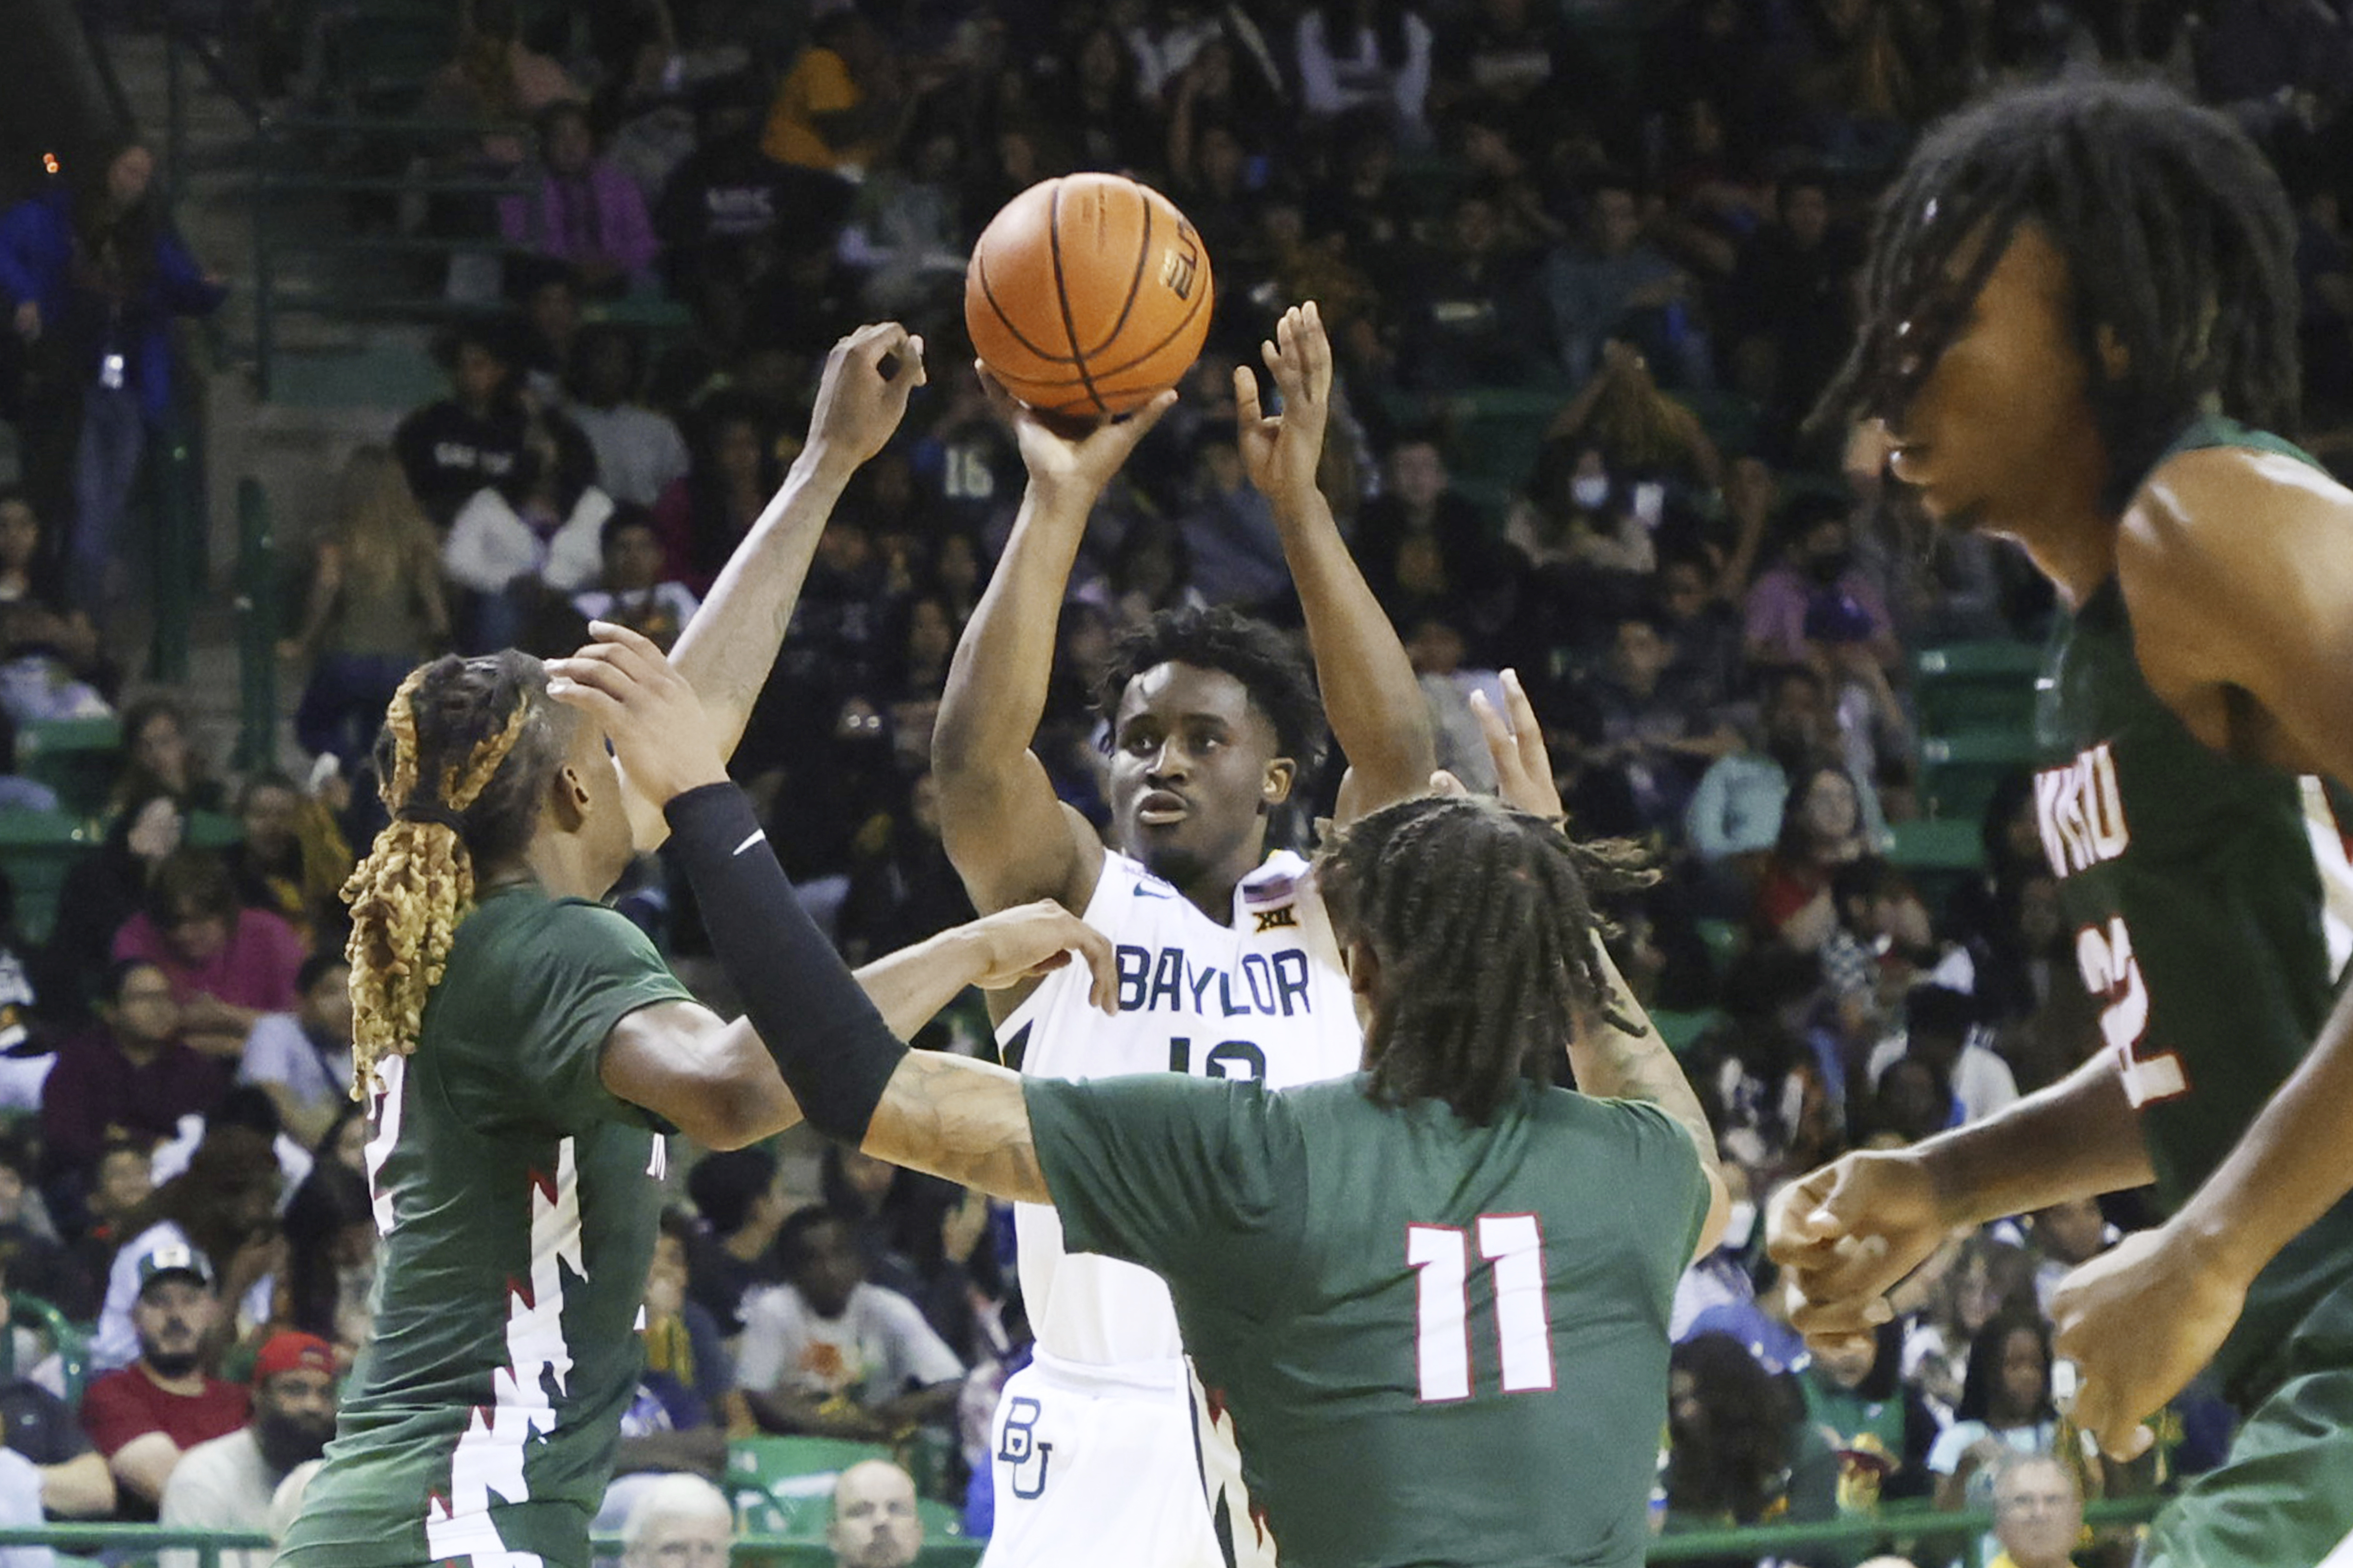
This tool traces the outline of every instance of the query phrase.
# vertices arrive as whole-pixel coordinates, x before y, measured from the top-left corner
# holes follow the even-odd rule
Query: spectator
[[[297,1467],[320,1458],[336,1426],[336,1363],[333,1349],[323,1340],[307,1333],[282,1331],[263,1343],[254,1362],[249,1419],[234,1432],[188,1447],[173,1468],[160,1495],[160,1521],[165,1528],[268,1533],[272,1503],[279,1487]],[[220,1568],[267,1568],[276,1554],[266,1551],[220,1553]],[[161,1552],[160,1568],[196,1568],[196,1552],[185,1550]]]
[[[623,1545],[622,1568],[727,1568],[734,1538],[733,1511],[724,1493],[700,1476],[672,1475],[662,1478],[640,1492],[621,1532]]]
[[[121,678],[88,614],[74,604],[52,569],[42,521],[26,489],[0,486],[0,709],[16,721],[106,716]],[[19,798],[10,804],[26,807],[32,803]]]
[[[1328,119],[1356,108],[1377,110],[1388,117],[1400,143],[1418,150],[1430,140],[1425,115],[1430,83],[1434,36],[1429,23],[1404,0],[1326,0],[1300,13],[1294,40],[1304,113],[1312,119]]]
[[[54,1391],[15,1368],[0,1381],[0,1427],[5,1427],[5,1449],[36,1468],[39,1506],[36,1515],[79,1519],[110,1515],[116,1506],[116,1487],[105,1458],[94,1449],[72,1407]],[[0,1265],[0,1332],[11,1332],[6,1321],[8,1290],[24,1285],[9,1265]],[[9,1491],[13,1478],[0,1473],[0,1492]],[[25,1522],[38,1525],[38,1516]]]
[[[885,162],[863,184],[856,203],[856,220],[843,235],[842,259],[865,271],[860,292],[864,315],[875,318],[901,318],[916,324],[934,321],[961,300],[969,238],[962,230],[957,177],[963,150],[953,123],[941,122],[909,139],[900,155]]]
[[[1685,817],[1688,845],[1702,861],[1728,868],[1744,860],[1759,871],[1763,856],[1776,845],[1782,825],[1792,777],[1835,754],[1829,748],[1829,721],[1821,682],[1810,670],[1789,669],[1775,673],[1766,684],[1760,715],[1760,742],[1721,758],[1704,773]],[[1874,792],[1859,784],[1867,835],[1875,843],[1883,829]]]
[[[54,1048],[45,1026],[37,1025],[39,1000],[28,955],[37,962],[16,926],[15,889],[5,871],[0,869],[0,1111],[37,1110],[42,1088],[54,1066]]]
[[[584,620],[603,620],[626,625],[669,651],[700,607],[697,597],[680,582],[664,576],[666,563],[659,532],[651,512],[640,505],[618,502],[600,531],[601,572],[596,587],[574,594],[571,606]]]
[[[511,170],[524,160],[524,146],[506,128],[513,121],[528,120],[558,100],[585,100],[586,96],[554,59],[529,47],[523,41],[522,6],[514,0],[468,0],[459,9],[459,34],[455,57],[428,81],[422,112],[427,120],[475,121],[486,128],[479,153],[480,161],[500,171]]]
[[[576,270],[565,262],[544,258],[517,258],[505,270],[506,286],[522,306],[518,339],[518,363],[523,374],[522,386],[527,414],[562,406],[563,376],[584,323],[583,285]]]
[[[1892,1321],[1861,1346],[1850,1341],[1818,1352],[1798,1377],[1807,1418],[1824,1435],[1838,1460],[1837,1510],[1841,1515],[1873,1514],[1883,1502],[1928,1497],[1934,1485],[1926,1460],[1938,1431],[1937,1420],[1917,1394],[1899,1381],[1903,1332]]]
[[[1647,576],[1655,567],[1655,543],[1634,505],[1633,489],[1614,476],[1598,447],[1556,437],[1542,446],[1524,495],[1515,499],[1504,521],[1504,542],[1537,571],[1562,570],[1615,579],[1611,600],[1630,604],[1635,596],[1633,579]]]
[[[694,1225],[680,1211],[664,1214],[649,1265],[643,1317],[646,1365],[636,1406],[624,1420],[625,1450],[621,1468],[693,1468],[717,1476],[726,1466],[725,1428],[739,1423],[743,1414],[730,1384],[728,1362],[715,1318],[688,1296],[688,1244]],[[663,1448],[658,1458],[646,1451],[659,1442]]]
[[[875,26],[851,8],[825,13],[812,26],[809,42],[781,80],[768,115],[761,149],[788,174],[787,207],[810,232],[830,234],[848,214],[856,180],[887,148],[909,101],[898,66]]]
[[[1950,1426],[1962,1395],[1969,1351],[1978,1334],[1998,1313],[2033,1308],[2031,1259],[2022,1249],[1982,1231],[1952,1240],[1915,1279],[1926,1298],[1919,1310],[1907,1319],[1902,1373],[1907,1385],[1918,1388],[1942,1423]]]
[[[1136,58],[1116,29],[1107,23],[1098,23],[1067,47],[1067,62],[1050,118],[1070,138],[1079,168],[1119,171],[1155,168],[1165,149],[1164,128],[1155,107],[1139,91]]]
[[[1533,268],[1509,247],[1493,195],[1475,186],[1455,197],[1446,231],[1446,244],[1424,260],[1407,297],[1412,303],[1400,346],[1400,375],[1409,386],[1424,392],[1450,393],[1481,386],[1525,384],[1543,377],[1548,343],[1538,325],[1542,298]]]
[[[280,1176],[269,1134],[224,1123],[208,1127],[185,1171],[157,1188],[144,1205],[122,1222],[130,1237],[114,1260],[90,1352],[92,1367],[105,1370],[126,1366],[138,1353],[143,1261],[162,1248],[178,1248],[202,1264],[205,1283],[221,1285],[220,1310],[205,1322],[207,1356],[237,1336],[243,1320],[263,1325],[272,1316],[272,1273],[282,1251],[273,1214]]]
[[[304,960],[296,975],[297,1006],[290,1012],[267,1014],[257,1019],[242,1048],[237,1081],[259,1086],[269,1097],[287,1132],[306,1148],[314,1145],[349,1100],[352,1084],[352,1012],[348,991],[350,964],[339,950],[322,950]]]
[[[114,958],[146,960],[167,975],[181,1009],[182,1037],[200,1053],[234,1058],[261,1015],[292,1010],[297,1000],[296,978],[304,956],[301,940],[284,920],[269,910],[241,907],[227,866],[216,855],[184,847],[158,866],[143,910],[128,920],[112,942]]]
[[[1835,930],[1839,917],[1831,883],[1838,869],[1860,860],[1869,847],[1858,784],[1841,765],[1820,763],[1790,776],[1780,830],[1759,882],[1755,913],[1759,931],[1800,952],[1816,952]]]
[[[1963,1387],[1953,1420],[1932,1447],[1927,1465],[1937,1475],[1936,1506],[1947,1510],[1989,1503],[1994,1468],[2007,1454],[2049,1455],[2054,1440],[2057,1415],[2052,1394],[2049,1327],[2031,1312],[2007,1311],[1989,1321],[1971,1342]]]
[[[965,1368],[908,1299],[867,1282],[865,1259],[847,1220],[813,1207],[794,1215],[777,1238],[786,1262],[787,1283],[760,1291],[745,1300],[735,1378],[763,1430],[874,1440],[911,1425],[946,1418],[953,1413]]]
[[[1670,676],[1688,683],[1695,696],[1712,708],[1724,706],[1743,688],[1740,630],[1737,616],[1712,588],[1709,570],[1704,560],[1691,554],[1662,555],[1653,584],[1656,605],[1671,644]]]
[[[517,393],[517,353],[512,331],[499,322],[471,321],[459,323],[436,342],[436,352],[450,378],[450,396],[410,413],[394,432],[393,446],[417,502],[438,528],[447,531],[460,509],[483,488],[508,480],[522,459],[527,416]]]
[[[62,1178],[69,1196],[78,1196],[103,1151],[116,1140],[128,1140],[142,1152],[173,1134],[183,1116],[208,1114],[229,1085],[226,1064],[194,1051],[179,1036],[181,1010],[167,973],[149,960],[129,959],[114,963],[98,997],[98,1026],[63,1040],[41,1096],[41,1123],[51,1180]]]
[[[1902,658],[1884,599],[1873,581],[1856,564],[1852,529],[1843,500],[1816,496],[1792,504],[1784,514],[1785,548],[1781,559],[1757,577],[1744,605],[1746,656],[1753,666],[1821,665],[1828,659],[1820,645],[1831,640],[1864,644],[1882,666],[1893,666]]]
[[[91,1281],[106,1278],[122,1242],[132,1234],[125,1224],[140,1212],[153,1191],[150,1144],[120,1137],[108,1142],[98,1154],[87,1184],[88,1193],[79,1205],[82,1221],[70,1253],[76,1275]],[[76,1307],[75,1321],[94,1320],[99,1304],[94,1287]]]
[[[452,521],[442,553],[443,567],[454,583],[471,592],[468,613],[462,618],[464,647],[480,653],[519,645],[527,637],[551,594],[566,595],[587,586],[597,575],[602,526],[613,510],[611,500],[595,485],[595,457],[578,428],[561,416],[543,410],[526,423],[522,455],[502,480],[476,491]]]
[[[1623,338],[1680,367],[1686,384],[1705,385],[1704,344],[1683,314],[1690,280],[1673,262],[1644,239],[1641,196],[1633,180],[1606,172],[1590,180],[1586,189],[1584,235],[1579,243],[1556,247],[1546,259],[1543,282],[1561,363],[1569,381],[1581,385],[1601,367],[1604,343]]]
[[[125,1259],[136,1286],[130,1317],[135,1331],[135,1357],[91,1384],[83,1400],[82,1419],[117,1483],[119,1512],[127,1519],[153,1519],[172,1474],[188,1449],[241,1428],[249,1415],[249,1390],[212,1377],[204,1371],[205,1357],[223,1308],[213,1291],[214,1275],[204,1257],[184,1243],[167,1242],[148,1247]]]
[[[662,244],[673,290],[691,299],[699,296],[705,283],[717,278],[741,281],[747,274],[746,250],[775,233],[789,206],[790,181],[760,149],[760,117],[764,103],[756,82],[747,71],[707,83],[695,96],[697,132],[695,147],[670,173],[653,212],[654,225]]]
[[[2084,1535],[2084,1499],[2069,1468],[2053,1457],[2010,1456],[2002,1459],[1993,1472],[1992,1504],[1995,1515],[1994,1535],[2001,1549],[1987,1568],[2072,1568],[2073,1549]]]
[[[1725,329],[1737,384],[1763,407],[1766,425],[1785,451],[1847,354],[1854,333],[1852,277],[1862,262],[1860,247],[1848,234],[1832,227],[1830,186],[1820,173],[1800,172],[1779,182],[1775,222],[1752,232],[1743,245],[1725,294]]]
[[[290,926],[305,951],[341,948],[347,926],[341,889],[355,862],[342,830],[324,804],[305,795],[292,780],[274,771],[249,773],[238,795],[237,814],[243,836],[225,849],[221,857],[242,907],[275,913]]]
[[[2036,1260],[2034,1285],[2038,1306],[2045,1306],[2061,1281],[2076,1268],[2089,1261],[2122,1239],[2122,1233],[2105,1219],[2096,1198],[2072,1199],[2037,1210],[2031,1217],[2030,1247]]]
[[[613,323],[594,323],[582,329],[574,342],[565,377],[565,413],[586,437],[594,453],[598,486],[617,503],[650,506],[669,486],[688,471],[690,459],[683,438],[671,420],[638,401],[645,380],[644,347],[637,332]]]
[[[1184,537],[1191,563],[1190,584],[1210,604],[1230,605],[1261,615],[1289,596],[1292,587],[1280,535],[1268,500],[1249,480],[1232,432],[1206,429],[1198,439],[1192,498],[1184,518]]]
[[[139,142],[118,140],[72,162],[66,182],[0,215],[0,291],[13,309],[15,331],[51,369],[55,398],[79,405],[79,427],[71,465],[74,513],[70,554],[74,595],[80,607],[100,621],[125,585],[122,521],[150,431],[163,427],[174,409],[169,329],[173,316],[210,314],[227,298],[227,289],[201,269],[169,226],[153,183],[154,156]]]
[[[1835,1518],[1836,1467],[1821,1439],[1794,1417],[1796,1402],[1785,1382],[1769,1374],[1729,1334],[1700,1333],[1673,1346],[1671,1355],[1668,1436],[1662,1480],[1666,1532],[1756,1524],[1769,1518],[1795,1521]]]
[[[1385,489],[1362,510],[1356,530],[1352,549],[1368,584],[1394,624],[1408,627],[1430,616],[1444,619],[1472,642],[1474,658],[1485,653],[1485,634],[1509,621],[1513,576],[1475,508],[1453,489],[1436,438],[1427,432],[1414,431],[1400,437],[1387,454]]]
[[[307,752],[335,755],[346,777],[365,763],[392,696],[410,668],[448,640],[450,620],[439,567],[439,537],[412,492],[408,476],[388,447],[368,445],[354,449],[338,478],[332,517],[315,548],[302,625],[281,649],[286,658],[312,660],[295,720],[296,739]]]
[[[366,1179],[332,1159],[320,1159],[294,1191],[281,1219],[286,1240],[286,1263],[275,1321],[329,1342],[335,1347],[338,1365],[346,1365],[372,1339],[373,1320],[369,1301],[376,1270],[375,1234],[372,1195]]]
[[[1925,1061],[1951,1086],[1957,1126],[1979,1121],[2016,1101],[2020,1092],[2010,1065],[1987,1044],[1975,997],[1940,984],[1914,985],[1905,999],[1905,1030],[1881,1042],[1871,1055],[1870,1068],[1874,1081],[1905,1055]]]
[[[85,1322],[94,1316],[98,1306],[92,1275],[65,1246],[37,1182],[40,1157],[35,1129],[25,1123],[21,1129],[0,1134],[0,1263],[13,1287],[56,1306],[71,1321]],[[0,1281],[0,1296],[10,1286]],[[8,1363],[0,1360],[0,1373]]]
[[[924,1532],[913,1482],[905,1471],[888,1460],[871,1459],[845,1468],[836,1481],[826,1539],[836,1568],[909,1568],[923,1550]]]
[[[537,117],[543,176],[535,192],[500,198],[499,228],[508,243],[573,268],[587,293],[603,296],[652,289],[658,245],[638,184],[617,165],[596,155],[596,137],[584,105],[561,100],[547,107]]]
[[[113,801],[121,805],[157,790],[171,795],[183,811],[219,811],[225,805],[222,786],[210,772],[206,759],[190,740],[186,718],[178,702],[170,697],[152,696],[129,705],[121,717],[125,765],[113,792]]]
[[[838,934],[843,952],[854,963],[866,963],[976,917],[968,894],[946,856],[941,836],[936,784],[927,768],[907,784],[905,805],[884,819],[884,841],[870,848],[861,844],[839,917]]]
[[[748,1292],[777,1282],[772,1251],[791,1208],[782,1171],[773,1152],[755,1145],[706,1154],[687,1173],[687,1193],[709,1230],[690,1251],[690,1293],[732,1338],[743,1330],[742,1311]]]
[[[739,395],[712,398],[698,416],[699,433],[689,472],[667,488],[653,508],[667,557],[665,578],[680,581],[699,598],[705,595],[737,543],[744,537],[782,483],[783,470],[776,457],[772,426],[757,405]]]
[[[1645,610],[1619,617],[1607,661],[1580,689],[1583,708],[1579,755],[1587,771],[1577,788],[1577,816],[1588,833],[1639,837],[1680,822],[1704,769],[1739,748],[1738,733],[1708,707],[1694,689],[1672,678],[1672,649],[1660,618]]]

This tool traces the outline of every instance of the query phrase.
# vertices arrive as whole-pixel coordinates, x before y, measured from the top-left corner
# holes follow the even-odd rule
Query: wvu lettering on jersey
[[[2109,744],[2103,742],[2081,753],[2071,764],[2038,773],[2035,783],[2038,820],[2046,852],[2056,876],[2062,878],[2123,856],[2129,844],[2116,763]]]

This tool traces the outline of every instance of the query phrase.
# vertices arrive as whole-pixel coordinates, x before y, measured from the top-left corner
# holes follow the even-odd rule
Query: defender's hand
[[[1498,795],[1510,806],[1556,822],[1564,815],[1541,726],[1515,671],[1505,669],[1502,674],[1507,715],[1498,715],[1483,691],[1474,691],[1469,703],[1479,723],[1498,776]]]
[[[2118,1246],[2072,1270],[2061,1282],[2051,1300],[2054,1352],[2076,1363],[2080,1380],[2071,1415],[2112,1458],[2127,1463],[2146,1451],[2153,1438],[2146,1420],[2179,1394],[2217,1352],[2244,1308],[2244,1284],[2196,1251],[2168,1226],[2126,1237]]]
[[[1259,382],[1249,367],[1237,365],[1234,375],[1239,447],[1250,481],[1281,510],[1302,502],[1314,489],[1328,418],[1334,358],[1317,306],[1312,301],[1288,310],[1277,324],[1274,341],[1261,344],[1261,354],[1282,397],[1282,414],[1275,417],[1261,416]]]
[[[827,359],[810,425],[808,452],[820,470],[840,480],[879,452],[900,426],[913,389],[926,383],[922,340],[895,321],[864,325],[837,342]]]
[[[638,632],[615,623],[596,620],[589,626],[594,641],[568,658],[548,661],[549,695],[602,725],[617,762],[646,797],[661,804],[701,785],[725,781],[728,774],[698,697],[656,645]]]
[[[1089,997],[1094,1005],[1110,1015],[1117,1012],[1117,963],[1109,939],[1051,900],[1042,900],[997,912],[963,927],[961,934],[971,948],[977,971],[972,982],[985,989],[1002,989],[1067,965],[1074,951],[1089,965],[1092,974]]]
[[[1851,1153],[1778,1191],[1768,1207],[1766,1250],[1786,1272],[1792,1303],[1788,1321],[1820,1349],[1868,1338],[1894,1313],[1885,1293],[1932,1256],[1948,1233],[1927,1173],[1910,1151]]]

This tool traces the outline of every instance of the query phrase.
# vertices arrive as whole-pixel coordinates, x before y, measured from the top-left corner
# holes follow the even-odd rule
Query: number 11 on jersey
[[[1476,1223],[1480,1257],[1493,1266],[1495,1325],[1504,1393],[1549,1391],[1555,1384],[1540,1226],[1535,1214],[1480,1215]],[[1468,1300],[1469,1239],[1462,1228],[1413,1224],[1407,1228],[1407,1261],[1418,1273],[1416,1353],[1419,1399],[1425,1403],[1467,1399],[1472,1391]]]

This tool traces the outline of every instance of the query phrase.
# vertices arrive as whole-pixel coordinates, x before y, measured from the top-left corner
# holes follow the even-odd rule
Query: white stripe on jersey
[[[1280,851],[1236,887],[1232,926],[1217,923],[1133,859],[1110,852],[1083,918],[1113,942],[1119,967],[1121,1012],[1108,1018],[1090,1005],[1085,966],[1068,965],[1051,973],[997,1029],[1002,1047],[1022,1037],[1022,1072],[1066,1080],[1176,1069],[1210,1078],[1256,1078],[1278,1088],[1342,1076],[1359,1068],[1363,1043],[1349,987],[1311,868],[1298,856]],[[1182,1349],[1166,1289],[1155,1274],[1125,1263],[1093,1256],[1066,1257],[1058,1218],[1047,1205],[1018,1205],[1016,1214],[1020,1283],[1039,1345],[1066,1361],[1100,1363],[1171,1361]]]
[[[2307,829],[2324,896],[2323,922],[2332,975],[2341,975],[2353,955],[2353,859],[2348,859],[2348,836],[2353,836],[2353,822],[2339,823],[2319,778],[2306,774],[2301,781]]]

